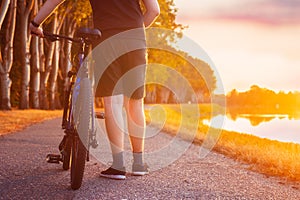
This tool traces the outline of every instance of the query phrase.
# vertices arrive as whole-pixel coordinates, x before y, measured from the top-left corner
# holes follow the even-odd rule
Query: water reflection
[[[233,131],[241,133],[253,134],[259,137],[286,142],[291,142],[300,143],[300,119],[299,115],[279,114],[239,114],[233,116],[229,114],[225,116],[225,122],[223,128],[225,130]],[[203,119],[203,124],[210,125],[211,119]],[[224,116],[215,116],[212,118],[216,120],[216,119],[220,117],[224,117]]]
[[[250,114],[244,114],[234,115],[228,114],[228,116],[231,120],[236,121],[238,117],[239,118],[244,118],[249,120],[252,126],[257,126],[262,123],[265,122],[269,122],[276,118],[282,119],[289,118],[289,115],[287,114],[256,114],[258,115]]]

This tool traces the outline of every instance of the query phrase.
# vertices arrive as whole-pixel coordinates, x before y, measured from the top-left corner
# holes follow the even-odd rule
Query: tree
[[[147,82],[153,82],[161,84],[152,84],[147,87],[147,95],[146,102],[161,102],[161,97],[163,96],[165,102],[167,98],[166,94],[170,94],[169,99],[176,102],[197,102],[210,101],[211,96],[216,87],[216,78],[213,71],[208,64],[197,58],[193,58],[186,53],[179,50],[175,49],[170,46],[164,50],[156,49],[149,50],[149,56],[153,58],[149,60],[150,66],[147,72]],[[166,86],[171,90],[173,90],[172,93],[166,91]],[[159,94],[161,93],[167,93],[165,94]]]
[[[31,92],[32,90],[31,96],[32,108],[36,109],[40,108],[39,94],[40,84],[40,59],[40,54],[39,50],[40,40],[38,37],[33,37],[31,41],[31,73],[30,71],[31,77]],[[38,0],[35,0],[33,12],[34,16],[37,13],[39,4]],[[42,55],[43,51],[41,54]]]
[[[47,50],[45,68],[41,74],[41,82],[40,93],[41,109],[53,109],[61,107],[57,103],[58,94],[57,93],[57,78],[59,70],[61,70],[63,75],[62,79],[64,79],[67,86],[67,73],[70,69],[70,64],[68,57],[71,53],[71,43],[64,41],[58,41],[54,43],[48,43]],[[88,17],[91,16],[91,9],[88,0],[82,1],[76,1],[67,1],[62,5],[59,8],[49,19],[46,23],[46,28],[49,32],[56,33],[61,33],[68,36],[72,37],[77,26],[83,23],[86,23]],[[68,51],[64,53],[60,53],[63,49]],[[49,92],[49,98],[47,92],[47,88]]]
[[[50,43],[44,39],[33,37],[28,33],[28,23],[37,10],[44,0],[12,0],[17,2],[17,27],[9,36],[17,35],[14,40],[14,48],[19,50],[14,52],[14,60],[12,69],[10,76],[13,81],[10,94],[5,95],[1,94],[6,99],[1,102],[11,102],[6,96],[10,96],[13,104],[25,109],[30,107],[47,109],[52,108],[57,108],[56,102],[59,96],[64,93],[64,87],[57,87],[57,83],[61,86],[66,86],[68,82],[67,73],[71,67],[70,56],[74,50],[69,42],[62,41],[54,43]],[[56,14],[50,17],[43,25],[44,30],[51,32],[64,34],[72,37],[76,28],[82,26],[89,26],[91,19],[91,9],[88,0],[69,0],[64,2],[58,9]],[[201,61],[196,61],[197,65],[201,66],[208,75],[208,79],[194,76],[188,72],[192,69],[188,59],[195,61],[195,59],[177,51],[173,57],[169,57],[167,52],[162,53],[157,50],[150,49],[149,54],[149,63],[160,63],[169,65],[187,78],[197,93],[205,93],[206,89],[205,82],[210,86],[214,86],[214,78],[212,74]],[[162,49],[172,49],[168,52],[174,52],[172,45],[182,34],[183,26],[175,22],[177,11],[173,0],[158,0],[161,8],[161,13],[159,17],[153,25],[154,27],[165,28],[171,30],[168,34],[160,33],[154,36],[159,38],[158,42]],[[158,97],[166,101],[173,98],[174,94],[170,92],[165,88],[157,86],[150,86],[154,98]],[[5,24],[7,24],[9,13],[5,7],[10,0],[0,0],[1,4],[0,13],[0,24],[2,26],[3,16],[6,16]],[[178,85],[178,80],[170,76],[170,72],[165,68],[164,76],[158,77]],[[3,53],[0,57],[1,64],[11,61]],[[6,68],[0,72],[5,71],[7,78],[11,67],[5,64]],[[153,68],[152,74],[155,76],[163,72]],[[6,34],[8,30],[7,26],[2,27],[1,32]],[[3,85],[2,81],[0,85],[10,91],[9,86]],[[1,45],[1,52],[4,52],[5,46]],[[175,56],[180,55],[181,59]],[[7,80],[6,83],[11,83]]]
[[[16,4],[17,0],[12,0],[10,3],[6,21],[4,28],[4,42],[3,49],[1,46],[0,57],[0,78],[1,92],[0,109],[9,110],[11,109],[10,97],[11,79],[9,78],[9,74],[12,67],[13,61],[13,41],[15,29],[16,19]],[[4,2],[3,0],[2,3]]]
[[[152,27],[156,27],[162,29],[164,29],[173,30],[169,32],[166,32],[163,34],[152,31],[151,30],[152,35],[147,36],[150,37],[158,37],[161,45],[165,45],[168,46],[172,43],[176,41],[177,39],[182,37],[182,31],[185,27],[181,24],[176,23],[177,8],[175,7],[174,0],[158,0],[160,7],[160,11],[161,11],[159,16],[156,20]],[[164,41],[164,43],[161,42]]]
[[[48,109],[49,107],[48,97],[47,92],[47,85],[49,76],[51,71],[52,61],[54,49],[54,43],[48,43],[46,42],[44,46],[44,40],[42,41],[41,41],[39,49],[40,55],[42,52],[44,56],[42,58],[44,59],[39,63],[41,64],[40,73],[40,83],[39,96],[40,108],[43,109]],[[54,22],[52,22],[50,28],[50,30],[53,30],[55,25]],[[47,50],[48,51],[45,51],[44,47],[45,45]]]
[[[20,51],[21,55],[20,60],[22,71],[22,79],[21,92],[21,96],[19,108],[22,109],[28,109],[29,107],[29,94],[30,72],[30,46],[31,34],[28,33],[28,24],[30,13],[32,9],[34,4],[34,0],[18,0],[18,5],[19,23],[18,23],[20,31]]]
[[[4,20],[10,4],[10,0],[3,0],[1,1],[0,14],[0,30],[2,26],[2,24]]]
[[[168,68],[164,67],[156,67],[155,64],[164,64],[167,62],[167,67],[173,60],[169,58],[162,50],[170,49],[170,42],[175,41],[175,38],[179,38],[182,33],[183,27],[181,24],[177,24],[175,21],[177,9],[175,8],[173,0],[159,0],[160,9],[161,11],[159,16],[156,20],[152,25],[152,27],[160,29],[151,29],[150,31],[146,31],[147,40],[152,42],[152,46],[160,47],[160,49],[148,49],[148,59],[149,63],[153,63],[152,67],[149,67],[147,71],[147,82],[163,83],[168,84],[169,76]],[[160,102],[162,97],[167,98],[166,94],[160,94],[162,93],[166,93],[166,88],[161,85],[157,84],[151,84],[147,86],[147,95],[145,101],[148,102]],[[161,31],[162,29],[170,30],[172,31]],[[154,41],[153,38],[157,38]],[[171,93],[168,94],[171,95]]]

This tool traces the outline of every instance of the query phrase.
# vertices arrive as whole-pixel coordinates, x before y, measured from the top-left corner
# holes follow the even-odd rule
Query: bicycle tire
[[[74,190],[76,190],[80,188],[82,184],[83,176],[84,172],[85,164],[86,159],[87,151],[85,147],[78,136],[75,136],[73,140],[72,148],[72,152],[71,171],[71,188]]]
[[[67,135],[64,147],[62,152],[62,156],[63,168],[64,170],[68,170],[70,167],[71,153],[72,141],[69,135],[68,137]]]
[[[63,166],[63,170],[68,170],[70,167],[71,156],[72,138],[72,131],[74,130],[70,130],[70,125],[69,127],[70,119],[70,112],[72,104],[71,98],[72,92],[72,90],[74,83],[71,82],[65,94],[64,101],[64,105],[62,121],[62,129],[65,129],[65,134],[63,143],[61,151],[62,157]]]
[[[75,118],[74,122],[76,126],[76,133],[73,139],[72,150],[71,173],[71,189],[75,190],[80,188],[82,183],[84,171],[88,145],[89,139],[89,129],[91,114],[92,98],[91,85],[88,78],[83,78],[80,83],[80,90],[77,99],[75,103],[76,107],[76,112],[73,113]]]

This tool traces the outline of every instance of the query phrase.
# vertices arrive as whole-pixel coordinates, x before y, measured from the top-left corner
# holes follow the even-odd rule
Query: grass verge
[[[167,105],[160,105],[158,109],[154,109],[146,112],[147,123],[157,124],[170,134],[178,134],[179,127],[184,126],[186,127],[179,130],[181,131],[180,135],[190,135],[189,128],[195,126],[195,122],[198,127],[194,142],[198,144],[203,144],[203,142],[208,136],[216,140],[213,150],[239,161],[250,165],[250,169],[264,174],[270,176],[274,176],[286,178],[287,180],[300,181],[300,145],[293,143],[285,143],[267,139],[263,139],[249,134],[244,134],[236,132],[217,129],[212,128],[205,125],[199,120],[195,120],[195,116],[190,116],[190,120],[183,119],[182,113],[175,106],[171,107]],[[190,106],[190,114],[194,113],[198,105]],[[199,109],[206,116],[205,109],[201,109],[201,104]],[[164,123],[162,127],[161,124],[162,120]],[[209,129],[209,135],[207,134]]]
[[[45,120],[51,119],[62,116],[62,111],[60,110],[36,110],[31,109],[27,110],[18,110],[4,111],[0,111],[0,122],[1,120],[0,127],[0,135],[2,135],[14,132],[19,131],[33,124],[35,124],[41,122]]]
[[[147,122],[162,127],[167,132],[171,134],[177,134],[180,126],[184,126],[184,129],[180,129],[183,133],[180,134],[188,136],[190,135],[189,129],[194,129],[196,123],[197,129],[197,133],[193,141],[198,144],[202,144],[206,137],[209,129],[210,129],[210,136],[218,137],[218,140],[213,150],[239,161],[249,164],[251,169],[270,176],[277,176],[286,178],[289,180],[293,180],[300,181],[300,145],[293,143],[285,143],[257,137],[252,135],[211,128],[203,124],[200,119],[193,116],[199,108],[201,112],[201,116],[208,116],[211,111],[210,105],[200,105],[200,107],[196,107],[192,105],[187,109],[183,116],[181,111],[178,105],[160,105],[150,111],[146,111]],[[62,110],[56,110],[52,111],[44,110],[13,110],[11,111],[0,111],[0,135],[19,131],[33,124],[46,120],[62,116]],[[217,106],[217,112],[222,112]]]

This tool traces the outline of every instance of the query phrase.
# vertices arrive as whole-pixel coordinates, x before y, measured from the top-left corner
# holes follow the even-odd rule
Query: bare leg
[[[126,170],[124,164],[124,124],[122,112],[123,110],[123,95],[117,95],[119,96],[104,97],[105,120],[105,122],[107,133],[110,143],[112,154],[113,162],[111,167],[106,170],[101,172],[99,176],[114,179],[122,180],[126,179]]]
[[[124,124],[122,112],[123,110],[123,95],[116,95],[118,96],[104,97],[105,121],[105,123],[108,137],[110,141],[112,153],[113,155],[124,151]]]
[[[145,130],[145,121],[144,106],[143,99],[133,99],[126,97],[125,98],[125,107],[127,115],[128,129],[129,134],[133,153],[140,153],[144,152],[144,148]]]
[[[144,150],[145,132],[145,128],[146,126],[145,121],[144,108],[143,99],[132,99],[125,97],[125,107],[127,114],[127,118],[128,128],[133,154],[133,159],[134,161],[132,167],[132,175],[138,176],[142,176],[148,174],[149,172],[147,164],[144,161]]]

